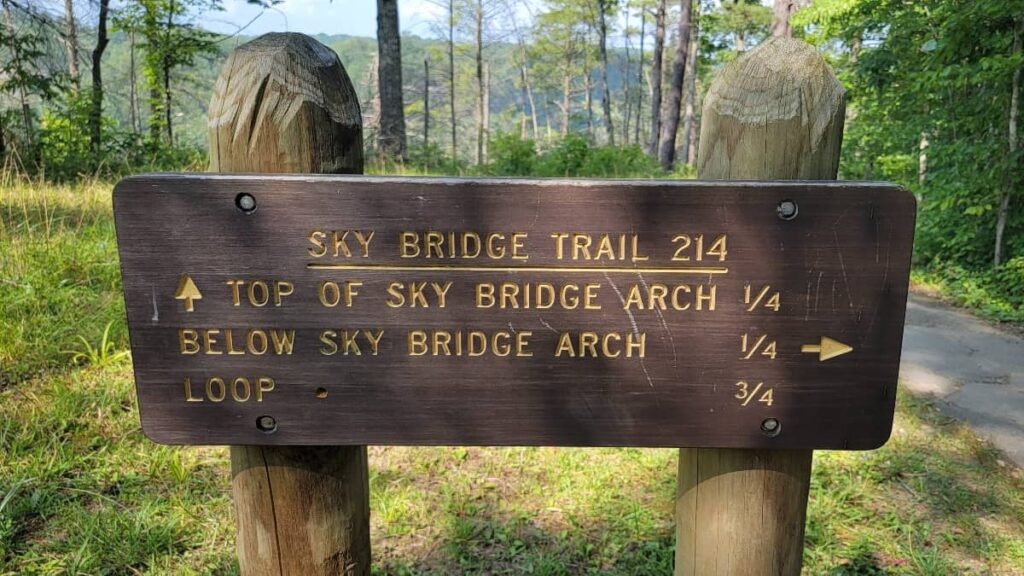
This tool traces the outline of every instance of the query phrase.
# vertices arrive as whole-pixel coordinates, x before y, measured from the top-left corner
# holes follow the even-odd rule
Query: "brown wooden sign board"
[[[890,436],[902,340],[915,214],[914,198],[896,186],[876,183],[533,180],[195,174],[138,176],[123,180],[114,191],[114,207],[141,418],[146,435],[158,442],[188,444],[320,444],[657,446],[867,449],[882,445]]]

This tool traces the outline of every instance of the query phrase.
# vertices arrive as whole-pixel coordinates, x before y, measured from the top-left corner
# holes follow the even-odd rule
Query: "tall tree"
[[[675,159],[676,143],[680,117],[686,60],[689,53],[692,18],[693,0],[681,0],[681,7],[675,57],[672,66],[672,75],[670,88],[666,104],[666,113],[659,141],[658,159],[661,166],[665,171],[672,171]]]
[[[102,76],[102,58],[108,44],[107,27],[107,22],[109,6],[109,0],[99,0],[99,12],[97,26],[97,42],[92,52],[91,67],[91,74],[92,82],[89,120],[90,138],[90,144],[94,157],[99,158],[101,146],[101,130],[104,92]]]
[[[650,140],[647,147],[648,155],[657,156],[658,152],[658,143],[661,131],[662,113],[662,79],[663,75],[662,68],[664,57],[664,49],[666,25],[667,0],[659,0],[655,16],[655,39],[650,76],[651,96],[651,125]]]
[[[448,40],[447,44],[448,48],[449,99],[450,117],[451,141],[451,159],[454,164],[457,160],[457,127],[456,104],[456,74],[454,54],[455,50],[455,39],[456,11],[455,0],[448,0]]]
[[[696,100],[697,96],[696,89],[697,69],[699,62],[699,38],[701,2],[697,0],[694,9],[690,44],[685,73],[686,97],[685,116],[684,114],[681,160],[688,164],[694,164],[695,156],[692,152],[692,147],[696,140],[695,136],[697,131],[696,122]]]
[[[598,6],[598,20],[599,52],[601,63],[601,101],[604,117],[605,129],[609,144],[615,144],[610,92],[608,77],[608,57],[607,52],[608,20],[616,8],[614,0],[597,0]]]
[[[378,79],[381,108],[380,125],[378,135],[378,144],[381,154],[386,157],[400,162],[406,160],[406,130],[404,114],[400,35],[397,0],[377,0],[377,30],[379,61]]]
[[[636,84],[637,103],[636,108],[636,120],[634,126],[635,133],[634,138],[634,142],[639,145],[641,141],[641,123],[643,115],[643,96],[644,62],[646,23],[647,10],[641,5],[640,43]]]
[[[425,151],[429,146],[429,137],[430,107],[429,93],[430,81],[429,58],[424,58],[424,79],[423,96],[424,106],[423,129],[423,144]]]
[[[811,3],[810,0],[774,0],[773,13],[774,18],[771,31],[773,37],[792,37],[792,31],[790,22],[792,14],[799,9]]]
[[[484,8],[483,0],[476,0],[473,7],[474,25],[474,53],[476,88],[475,122],[476,126],[476,145],[475,162],[478,166],[486,161],[485,152],[485,90],[483,47]]]
[[[1018,16],[1014,26],[1012,56],[1019,62],[1014,70],[1012,79],[1009,111],[1008,134],[1009,156],[1011,161],[1019,166],[1018,151],[1018,125],[1020,109],[1020,101],[1021,79],[1024,62],[1020,62],[1022,51],[1022,36],[1024,36],[1024,17]],[[1018,179],[1014,171],[1010,171],[1006,184],[1002,189],[997,216],[994,258],[994,266],[999,267],[1003,261],[1003,239],[1008,218],[1012,191],[1017,183]]]
[[[65,0],[65,34],[64,39],[67,55],[69,76],[73,87],[76,91],[79,89],[80,76],[78,62],[78,52],[77,45],[78,39],[76,18],[74,12],[74,7],[73,0]]]

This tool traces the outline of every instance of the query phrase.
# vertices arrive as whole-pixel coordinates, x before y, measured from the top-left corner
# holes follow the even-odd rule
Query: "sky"
[[[224,11],[208,13],[200,21],[203,26],[213,31],[225,33],[232,33],[251,21],[244,33],[248,35],[288,31],[310,34],[345,34],[359,36],[376,37],[376,3],[372,0],[288,0],[271,9],[264,11],[241,0],[223,0]],[[400,27],[402,32],[423,36],[432,36],[431,23],[439,20],[443,9],[428,0],[399,0]]]

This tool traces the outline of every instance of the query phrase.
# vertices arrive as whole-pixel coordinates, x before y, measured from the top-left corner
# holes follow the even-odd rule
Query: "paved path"
[[[966,313],[948,307],[935,300],[912,294],[908,306],[901,369],[901,383],[914,393],[935,395],[945,403],[944,411],[969,423],[974,430],[1003,450],[1020,466],[1024,467],[1024,340],[1001,331]]]

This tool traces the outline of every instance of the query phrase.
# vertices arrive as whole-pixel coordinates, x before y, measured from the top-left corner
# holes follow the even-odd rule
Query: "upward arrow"
[[[203,296],[189,274],[186,273],[181,276],[174,298],[185,302],[185,310],[188,312],[194,312],[194,300],[201,300]]]
[[[825,361],[842,355],[852,351],[853,347],[825,336],[820,337],[820,344],[810,344],[801,346],[801,352],[806,353],[817,353],[819,356],[819,361]]]

